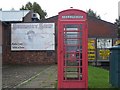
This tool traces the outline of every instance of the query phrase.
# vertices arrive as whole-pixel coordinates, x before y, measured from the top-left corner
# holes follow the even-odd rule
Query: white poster
[[[112,46],[112,39],[97,39],[97,48],[111,48]]]
[[[15,24],[11,24],[11,49],[12,51],[21,50],[55,50],[55,27],[54,23],[13,23]]]

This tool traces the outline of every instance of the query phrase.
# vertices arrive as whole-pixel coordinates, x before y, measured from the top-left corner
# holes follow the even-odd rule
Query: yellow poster
[[[120,40],[116,40],[114,45],[116,45],[120,44]]]
[[[89,39],[88,42],[88,60],[95,60],[95,40],[93,39]]]
[[[108,58],[110,54],[110,50],[109,49],[107,50],[99,50],[99,54],[102,59],[104,60],[108,59]]]

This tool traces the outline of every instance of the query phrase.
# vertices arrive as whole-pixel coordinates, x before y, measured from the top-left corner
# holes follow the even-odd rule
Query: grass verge
[[[109,71],[102,68],[95,67],[91,66],[89,66],[88,73],[88,84],[89,88],[111,88],[110,84],[109,83]]]
[[[88,87],[91,88],[112,88],[110,84],[109,83],[109,71],[99,67],[88,66]],[[55,84],[55,88],[57,88],[57,81]]]

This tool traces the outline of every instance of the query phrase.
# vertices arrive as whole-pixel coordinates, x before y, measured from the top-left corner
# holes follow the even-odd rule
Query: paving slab
[[[41,72],[36,76],[34,77],[33,75],[34,78],[30,80],[29,80],[25,83],[22,84],[17,87],[18,88],[55,88],[55,85],[57,81],[57,65],[53,65],[49,67]]]
[[[2,72],[2,88],[24,88],[24,87],[28,88],[32,87],[31,88],[37,87],[39,86],[42,88],[44,88],[40,86],[42,86],[44,86],[42,83],[42,85],[38,85],[40,84],[36,82],[41,82],[45,81],[45,79],[44,78],[49,77],[51,74],[52,73],[57,74],[55,73],[56,71],[57,73],[56,69],[52,69],[53,68],[57,68],[57,65],[3,65]],[[36,84],[32,84],[28,85],[26,84],[31,81],[32,83],[32,79]],[[48,79],[50,78],[47,78],[46,80],[47,81],[47,79]],[[38,81],[33,80],[35,79]],[[39,77],[39,78],[36,77],[40,76]],[[25,83],[26,85],[26,86],[24,85]],[[51,71],[53,70],[53,72]]]
[[[2,53],[0,53],[0,90],[2,89]]]

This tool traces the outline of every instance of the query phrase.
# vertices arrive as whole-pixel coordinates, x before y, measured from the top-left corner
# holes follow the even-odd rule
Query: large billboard
[[[54,23],[15,23],[11,24],[11,49],[12,51],[27,50],[55,50],[55,27]]]

